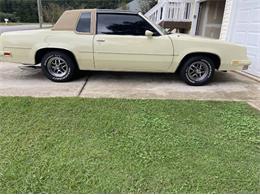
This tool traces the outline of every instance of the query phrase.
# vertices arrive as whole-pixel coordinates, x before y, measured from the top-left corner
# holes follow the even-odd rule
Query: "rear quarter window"
[[[80,17],[79,21],[77,25],[76,31],[79,32],[86,33],[90,33],[91,31],[91,12],[84,12],[86,13],[82,13]]]

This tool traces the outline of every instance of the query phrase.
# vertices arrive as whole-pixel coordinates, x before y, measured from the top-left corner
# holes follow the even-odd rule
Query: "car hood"
[[[187,41],[202,43],[217,44],[233,46],[243,46],[241,45],[228,42],[218,39],[209,38],[200,36],[196,36],[185,34],[178,33],[174,33],[169,35],[172,40],[177,39],[181,39]]]

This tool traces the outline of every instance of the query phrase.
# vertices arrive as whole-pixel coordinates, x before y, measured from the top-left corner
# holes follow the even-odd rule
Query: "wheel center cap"
[[[201,71],[198,69],[196,69],[196,73],[199,74],[201,74]]]

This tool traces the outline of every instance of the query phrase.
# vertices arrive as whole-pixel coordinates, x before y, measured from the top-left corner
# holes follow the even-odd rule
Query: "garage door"
[[[233,5],[233,16],[231,28],[230,33],[230,37],[231,41],[245,45],[248,49],[248,55],[253,63],[249,68],[248,72],[252,74],[260,77],[260,0],[233,0],[234,4]]]

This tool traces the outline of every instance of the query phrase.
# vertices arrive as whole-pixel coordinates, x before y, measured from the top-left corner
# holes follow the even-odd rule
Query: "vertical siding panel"
[[[231,20],[231,14],[232,10],[233,0],[226,0],[226,4],[224,14],[222,26],[221,30],[220,39],[222,40],[226,40],[227,38],[228,30]]]

